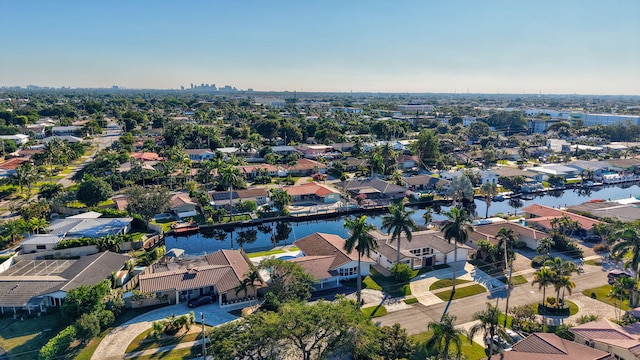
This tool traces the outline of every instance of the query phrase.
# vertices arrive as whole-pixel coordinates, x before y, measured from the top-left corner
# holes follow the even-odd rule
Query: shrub
[[[75,325],[78,339],[82,340],[84,343],[89,340],[98,335],[100,331],[100,321],[94,312],[89,314],[82,314],[79,319],[76,320]]]
[[[578,324],[584,324],[590,322],[595,321],[598,319],[598,315],[593,315],[593,314],[591,315],[583,315],[578,318],[577,321]]]
[[[544,262],[548,260],[551,260],[551,256],[547,255],[538,255],[533,258],[531,262],[531,266],[535,268],[539,268],[539,267],[543,266]]]
[[[39,354],[39,360],[47,360],[54,359],[58,357],[66,351],[75,338],[77,331],[75,325],[70,325],[64,329],[57,335],[51,339],[40,349]]]
[[[570,332],[571,325],[570,327],[570,325],[562,324],[563,325],[558,325],[555,331],[555,334],[560,337],[567,340],[573,341],[576,339],[575,338],[574,334]]]
[[[609,250],[609,246],[606,244],[597,244],[593,246],[593,251],[597,253],[604,252],[610,251]]]
[[[398,264],[394,264],[390,270],[391,274],[393,275],[395,279],[401,282],[407,282],[411,279],[413,275],[413,271],[409,265],[402,263],[396,263]]]
[[[596,293],[592,291],[590,295],[591,298],[593,299],[597,299],[597,297]]]

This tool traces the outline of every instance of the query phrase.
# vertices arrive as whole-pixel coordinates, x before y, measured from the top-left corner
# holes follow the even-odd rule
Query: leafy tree
[[[400,282],[409,282],[410,280],[413,276],[413,271],[409,265],[404,263],[396,263],[390,268],[390,272],[394,277],[394,278]]]
[[[292,199],[290,195],[285,191],[281,189],[272,189],[271,192],[272,196],[272,200],[276,209],[278,210],[280,214],[285,215],[289,213],[287,208],[290,204]]]
[[[419,156],[421,162],[426,166],[432,167],[435,166],[438,161],[441,157],[440,150],[440,142],[433,131],[427,129],[420,132],[415,142],[410,145],[413,153]]]
[[[510,312],[512,316],[512,325],[514,329],[519,329],[523,327],[527,322],[532,322],[536,319],[536,314],[534,310],[531,306],[527,305],[519,305],[521,306],[516,306],[510,309],[509,313]]]
[[[431,350],[431,354],[435,353],[439,356],[437,357],[445,360],[449,359],[450,348],[451,344],[457,349],[455,353],[458,357],[461,353],[461,338],[464,334],[463,330],[456,328],[454,324],[456,316],[448,314],[444,314],[440,322],[429,322],[427,328],[433,332],[433,334],[425,344],[427,349]]]
[[[553,238],[549,237],[545,237],[539,241],[537,247],[536,246],[536,251],[538,254],[547,255],[549,254],[552,248],[555,244]]]
[[[140,215],[147,225],[151,218],[157,214],[162,213],[169,209],[171,196],[168,189],[163,187],[146,188],[139,186],[133,186],[126,191],[127,197],[127,211],[132,214],[136,214]]]
[[[404,232],[406,239],[409,243],[412,239],[412,231],[417,231],[417,226],[411,217],[411,216],[415,211],[411,210],[406,212],[404,205],[394,205],[389,208],[390,214],[384,216],[382,220],[382,229],[391,235],[391,241],[396,241],[396,263],[400,262],[401,237]]]
[[[473,231],[471,227],[471,220],[465,209],[459,209],[454,207],[448,212],[443,213],[448,217],[448,219],[442,229],[445,238],[450,244],[452,239],[454,240],[454,261],[452,281],[452,294],[455,293],[456,281],[456,275],[458,243],[465,244],[468,239],[468,232]]]
[[[113,191],[110,185],[102,179],[87,175],[79,185],[76,195],[77,199],[89,206],[94,206],[103,201],[107,200],[113,195]]]
[[[400,326],[401,325],[397,323],[392,326],[382,326],[380,329],[382,334],[381,334],[379,343],[381,348],[378,353],[384,360],[407,359],[411,358],[414,351],[414,346],[409,337],[406,330]]]
[[[361,268],[361,257],[365,256],[369,257],[371,251],[377,249],[378,243],[370,232],[374,230],[375,226],[367,223],[367,216],[364,215],[356,219],[349,218],[345,219],[344,227],[349,230],[350,234],[349,238],[346,239],[344,248],[349,254],[355,249],[358,255],[357,266],[357,304],[361,304],[362,275]]]
[[[92,286],[85,285],[69,290],[66,295],[61,310],[66,317],[74,320],[79,318],[83,314],[87,314],[104,309],[104,304],[103,299],[110,291],[110,284],[109,280],[104,280],[101,282]]]
[[[89,340],[98,335],[100,331],[100,322],[97,316],[93,313],[84,313],[75,321],[75,326],[77,330],[77,338],[81,340],[84,344]]]
[[[18,166],[15,170],[15,174],[11,175],[13,183],[19,186],[21,193],[26,185],[30,192],[32,184],[37,180],[38,176],[37,168],[30,162],[25,162]]]
[[[39,196],[41,197],[48,200],[53,198],[55,197],[62,192],[64,188],[61,184],[53,183],[46,183],[41,186],[40,185]]]
[[[265,297],[268,304],[273,308],[277,308],[283,303],[290,301],[301,301],[308,300],[311,295],[311,291],[316,280],[310,275],[299,265],[293,262],[276,259],[265,259],[260,263],[259,267],[265,269],[269,269],[271,278],[271,282]]]

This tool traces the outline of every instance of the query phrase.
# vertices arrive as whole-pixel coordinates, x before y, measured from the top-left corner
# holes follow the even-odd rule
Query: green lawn
[[[401,297],[411,295],[411,291],[410,286],[408,282],[400,282],[392,276],[387,277],[381,274],[373,268],[371,268],[371,279],[377,283],[382,289],[393,297]]]
[[[479,360],[487,357],[483,347],[476,343],[471,341],[466,337],[461,338],[461,352],[465,355],[468,360]],[[416,346],[416,350],[410,360],[421,360],[426,358],[429,352],[425,345],[426,343],[431,337],[433,333],[430,331],[425,332],[410,336],[411,339]]]
[[[251,220],[251,217],[248,215],[234,215],[233,217],[227,216],[222,219],[220,223],[225,223],[234,222]]]
[[[585,263],[587,265],[596,266],[600,266],[602,265],[602,261],[597,259],[588,259],[590,260],[586,260]]]
[[[157,221],[153,220],[155,221],[150,221],[150,224],[154,224],[159,225],[162,227],[162,230],[164,233],[168,232],[172,230],[172,225],[178,221],[170,220],[163,220]]]
[[[16,321],[11,317],[5,317],[0,320],[0,345],[7,353],[11,359],[18,360],[22,359],[29,360],[37,358],[37,353],[43,345],[47,343],[49,339],[58,334],[58,332],[68,325],[67,320],[61,315],[57,313],[52,313],[40,317],[21,320],[19,317]]]
[[[174,345],[180,343],[194,341],[200,339],[201,332],[196,330],[201,329],[201,325],[193,324],[191,330],[191,332],[187,334],[182,334],[178,336],[161,339],[156,339],[151,337],[152,330],[151,328],[139,335],[129,344],[125,352],[127,353],[141,351],[165,346]],[[205,326],[206,332],[210,332],[213,327]]]
[[[577,314],[578,310],[579,312],[579,307],[574,302],[565,299],[565,303],[569,305],[570,316],[573,315]],[[538,313],[538,306],[539,304],[535,303],[537,304],[531,304],[531,306],[536,314]],[[549,306],[548,303],[547,306]]]
[[[409,298],[404,300],[403,301],[407,304],[413,304],[418,302],[418,299],[416,298]]]
[[[180,359],[192,359],[201,358],[201,345],[197,345],[193,347],[175,350],[168,352],[158,353],[151,355],[142,356],[136,357],[136,360],[144,360],[167,359],[175,360]]]
[[[483,286],[478,284],[474,284],[469,286],[457,288],[452,300],[466,297],[475,295],[486,292],[488,290]],[[441,292],[436,293],[435,295],[444,301],[448,301],[451,296],[452,290],[446,290]]]
[[[527,282],[526,278],[522,275],[515,275],[517,276],[512,276],[512,277],[511,281],[513,286],[516,286],[522,284],[527,283]],[[507,280],[507,278],[505,277],[500,277],[502,278],[497,279],[506,284]]]
[[[380,305],[377,306],[373,306],[360,309],[365,315],[371,318],[373,318],[383,316],[387,314],[387,310],[384,306]]]
[[[249,253],[246,255],[250,258],[253,258],[258,257],[279,254],[287,252],[281,249],[274,249],[276,250],[263,251],[259,252]]]
[[[430,286],[429,290],[431,291],[443,288],[447,288],[452,286],[452,279],[442,279],[438,280],[432,284]],[[471,282],[470,280],[458,279],[456,279],[456,284],[462,284]]]
[[[586,296],[593,297],[592,294],[593,292],[595,295],[595,299],[600,301],[617,307],[623,310],[631,310],[628,300],[623,300],[621,305],[620,301],[609,297],[608,295],[612,289],[611,285],[607,284],[596,288],[593,288],[582,291],[582,294]]]

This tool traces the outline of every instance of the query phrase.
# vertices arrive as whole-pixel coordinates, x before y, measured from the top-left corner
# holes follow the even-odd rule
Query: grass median
[[[440,292],[434,294],[444,301],[449,301],[449,299],[453,300],[471,296],[487,292],[487,289],[483,286],[478,284],[474,284],[469,286],[461,287],[456,288],[456,291],[452,299],[451,296],[453,290],[447,290]]]

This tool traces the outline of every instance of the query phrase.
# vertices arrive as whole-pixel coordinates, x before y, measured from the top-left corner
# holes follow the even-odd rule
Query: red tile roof
[[[8,160],[1,164],[0,165],[0,169],[9,170],[14,170],[22,164],[29,161],[28,159],[22,158],[14,158]]]
[[[304,159],[299,159],[295,165],[291,166],[286,166],[286,168],[290,171],[312,170],[316,169],[316,167],[319,169],[327,169],[327,166],[321,163],[308,159],[302,158]]]
[[[526,221],[538,224],[546,229],[552,229],[551,220],[560,217],[566,216],[573,221],[577,221],[584,230],[591,230],[594,225],[602,223],[600,221],[566,211],[538,204],[532,204],[522,209],[524,212],[537,216]]]
[[[500,353],[497,357],[503,360],[600,360],[609,359],[610,355],[603,351],[596,349],[571,341],[563,339],[552,333],[534,333],[513,346],[513,351]]]
[[[294,244],[307,256],[335,256],[330,269],[335,269],[351,261],[357,261],[357,253],[355,250],[348,254],[344,249],[345,240],[337,235],[321,233],[314,233],[295,241]],[[367,262],[374,263],[374,261],[365,256],[361,258],[361,262]]]
[[[285,187],[282,189],[292,196],[310,195],[314,194],[320,197],[332,194],[339,194],[339,191],[326,186],[315,182],[311,182],[300,185]]]
[[[130,156],[131,158],[136,159],[143,161],[159,161],[164,159],[157,154],[158,153],[150,152],[135,152],[137,153],[132,153]]]

